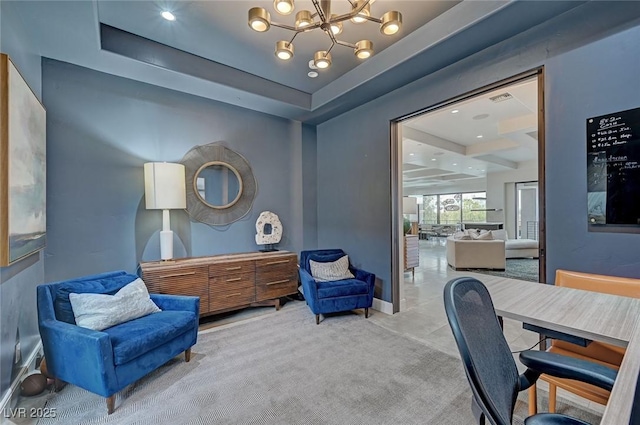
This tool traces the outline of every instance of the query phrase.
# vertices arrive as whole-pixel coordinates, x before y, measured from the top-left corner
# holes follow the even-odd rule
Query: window
[[[474,192],[470,193],[457,193],[434,195],[423,195],[421,213],[422,223],[427,224],[452,225],[457,225],[462,222],[486,222],[486,192]]]

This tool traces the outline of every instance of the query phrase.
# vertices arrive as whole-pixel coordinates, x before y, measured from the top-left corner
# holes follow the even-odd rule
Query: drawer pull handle
[[[266,265],[271,265],[287,263],[291,260],[288,259],[287,260],[283,260],[267,262]]]
[[[226,279],[226,282],[231,282],[243,280],[242,279],[241,277],[237,277],[237,278]]]
[[[289,279],[285,279],[283,280],[282,280],[271,282],[266,283],[267,286],[272,285],[274,285],[289,282]]]
[[[232,297],[239,296],[242,294],[240,293],[232,293],[234,294],[229,294],[225,296],[227,298]]]
[[[239,270],[243,267],[239,266],[235,266],[237,267],[227,267],[226,270],[229,271],[235,270]]]
[[[161,278],[178,277],[184,276],[195,275],[196,272],[194,271],[191,272],[179,273],[165,275],[161,276]]]

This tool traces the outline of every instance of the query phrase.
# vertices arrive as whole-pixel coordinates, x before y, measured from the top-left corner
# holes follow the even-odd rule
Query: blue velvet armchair
[[[339,312],[362,308],[365,310],[365,317],[368,318],[368,310],[372,305],[374,289],[375,275],[371,273],[349,266],[349,269],[355,278],[332,281],[317,281],[312,277],[309,260],[320,262],[332,262],[347,254],[341,249],[326,249],[322,250],[301,251],[299,273],[306,301],[311,310],[316,316],[316,325],[320,322],[320,314]]]
[[[69,293],[97,293],[113,295],[122,287],[135,280],[137,276],[120,271],[83,277],[76,279],[41,285],[37,287],[38,322],[48,371],[56,380],[56,388],[60,382],[67,382],[107,398],[107,408],[109,415],[114,410],[116,393],[184,351],[186,361],[190,361],[190,352],[197,339],[199,311],[199,297],[194,297],[150,294],[151,298],[161,311],[99,331],[81,327],[76,325],[69,298]]]

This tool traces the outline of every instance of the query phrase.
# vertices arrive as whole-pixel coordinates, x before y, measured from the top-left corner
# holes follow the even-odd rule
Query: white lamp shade
[[[408,214],[417,215],[418,211],[417,206],[417,198],[413,197],[403,197],[403,214]]]
[[[185,167],[181,164],[158,162],[153,163],[144,163],[145,199],[146,209],[186,209]]]

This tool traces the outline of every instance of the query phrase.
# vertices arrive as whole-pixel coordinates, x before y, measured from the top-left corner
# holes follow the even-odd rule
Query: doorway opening
[[[474,264],[464,270],[497,275],[497,269],[504,268],[504,277],[545,282],[544,191],[544,93],[543,68],[539,68],[400,118],[391,123],[393,222],[393,312],[403,311],[407,302],[404,290],[405,282],[419,283],[436,274],[440,277],[454,277],[458,265]],[[491,232],[491,237],[505,240],[505,256],[500,259],[488,258],[486,264],[467,263],[451,257],[447,244],[471,231],[478,233]],[[415,198],[416,214],[405,214],[400,207],[407,198]],[[418,261],[407,262],[407,258],[416,257],[409,248],[419,251]]]

